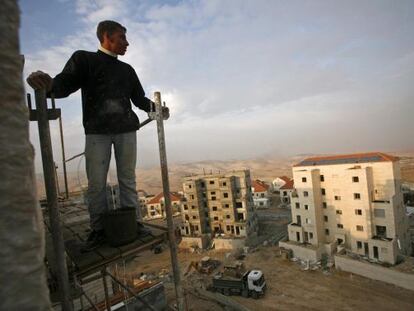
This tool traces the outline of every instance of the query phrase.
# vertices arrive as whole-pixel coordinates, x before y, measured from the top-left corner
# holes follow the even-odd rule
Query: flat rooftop
[[[395,157],[384,153],[378,152],[374,152],[370,153],[361,153],[355,154],[335,155],[329,156],[313,157],[307,158],[298,163],[294,165],[295,167],[306,166],[333,165],[338,164],[355,164],[359,163],[382,162],[393,162],[398,161],[398,157]]]

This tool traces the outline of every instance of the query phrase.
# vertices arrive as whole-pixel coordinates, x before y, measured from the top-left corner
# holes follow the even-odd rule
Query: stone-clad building
[[[195,243],[204,249],[210,242],[215,237],[215,244],[217,248],[232,248],[242,246],[246,237],[256,232],[257,220],[254,210],[251,188],[250,170],[244,170],[223,174],[198,175],[184,178],[183,183],[183,189],[186,202],[183,206],[182,213],[183,224],[181,230],[182,236],[195,238],[186,240],[190,243]],[[218,239],[226,239],[226,242],[216,240]]]
[[[280,246],[292,249],[295,256],[304,259],[311,259],[318,260],[323,253],[331,254],[335,252],[338,245],[355,254],[375,260],[392,264],[396,263],[398,254],[411,254],[411,247],[410,238],[407,233],[408,223],[403,202],[400,169],[398,158],[382,153],[366,153],[345,155],[308,158],[293,166],[293,173],[295,189],[291,198],[292,223],[288,225],[289,242],[280,242]]]

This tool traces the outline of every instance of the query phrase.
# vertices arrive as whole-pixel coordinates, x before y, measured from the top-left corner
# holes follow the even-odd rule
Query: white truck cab
[[[266,284],[264,278],[262,271],[258,270],[251,270],[249,274],[248,275],[248,289],[257,293],[259,293],[264,292]]]

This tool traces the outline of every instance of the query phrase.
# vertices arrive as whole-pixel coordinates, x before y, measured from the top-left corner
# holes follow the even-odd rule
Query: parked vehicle
[[[212,285],[208,289],[212,291],[216,291],[221,293],[225,295],[241,295],[244,297],[252,297],[256,299],[263,295],[266,289],[266,285],[263,273],[259,270],[249,270],[240,277],[231,276],[221,273],[215,275],[212,280]]]

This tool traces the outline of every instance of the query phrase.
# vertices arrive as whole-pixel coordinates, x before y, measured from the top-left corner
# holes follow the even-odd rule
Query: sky
[[[22,52],[25,56],[25,77],[32,71],[42,70],[53,76],[59,73],[74,50],[96,51],[99,43],[95,35],[97,23],[105,19],[116,20],[127,27],[128,53],[119,59],[134,66],[149,99],[158,90],[171,112],[171,118],[165,124],[168,163],[257,158],[303,154],[325,154],[373,151],[397,151],[414,150],[414,39],[414,1],[374,0],[343,1],[211,0],[168,1],[144,0],[20,0],[21,18],[20,39]],[[83,152],[84,145],[80,91],[65,99],[56,100],[62,110],[66,157]],[[158,143],[155,122],[138,131],[138,165],[145,168],[159,164]],[[61,155],[57,121],[51,121],[55,160],[60,161]],[[32,123],[30,127],[30,138],[39,156],[37,125]],[[146,112],[135,110],[142,121],[147,118]],[[41,160],[37,155],[35,165],[40,166]],[[74,162],[68,169],[76,169]]]

